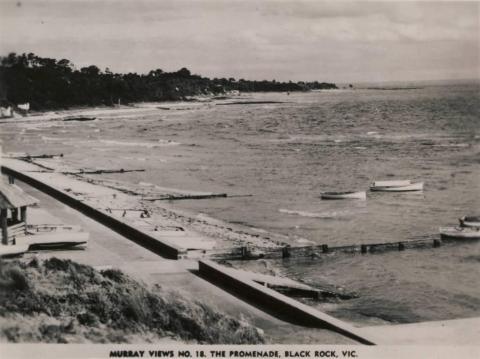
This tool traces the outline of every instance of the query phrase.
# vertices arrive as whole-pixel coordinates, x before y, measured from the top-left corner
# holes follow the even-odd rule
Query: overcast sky
[[[41,56],[70,59],[79,67],[94,64],[103,69],[108,66],[114,72],[144,72],[158,68],[171,72],[185,66],[195,73],[211,77],[230,77],[250,79],[311,80],[342,82],[453,79],[480,78],[479,58],[480,2],[424,2],[389,1],[377,2],[353,1],[178,1],[146,1],[142,0],[120,1],[85,1],[0,0],[0,54],[5,55],[9,52],[33,52]]]

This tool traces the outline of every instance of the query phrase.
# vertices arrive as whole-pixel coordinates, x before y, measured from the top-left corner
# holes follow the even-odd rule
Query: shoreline
[[[102,186],[96,181],[76,176],[63,175],[55,172],[35,172],[43,169],[33,161],[30,163],[18,160],[5,159],[3,165],[11,167],[20,172],[32,172],[28,175],[47,183],[55,183],[55,187],[63,191],[67,190],[68,195],[80,202],[90,206],[139,228],[144,228],[148,233],[161,234],[163,228],[184,228],[184,232],[191,233],[193,237],[198,239],[196,249],[194,242],[188,240],[189,250],[224,250],[237,246],[244,246],[250,244],[261,247],[274,247],[287,245],[280,240],[286,240],[286,237],[238,225],[227,223],[220,220],[203,215],[192,213],[187,211],[174,209],[167,202],[164,206],[157,201],[153,202],[143,200],[144,196],[136,193],[125,193],[133,189],[119,191],[115,186]],[[149,212],[149,217],[141,217],[145,210]],[[177,241],[181,242],[183,237],[174,237]],[[47,161],[42,159],[42,165]],[[126,210],[136,208],[136,211]]]

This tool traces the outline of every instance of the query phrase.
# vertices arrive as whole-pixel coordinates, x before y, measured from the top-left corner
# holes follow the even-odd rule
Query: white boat
[[[372,185],[370,188],[371,191],[395,192],[403,192],[422,191],[423,189],[424,184],[423,182],[420,182],[416,183],[411,183],[407,185],[397,186],[380,186]]]
[[[442,239],[480,239],[480,227],[441,227],[439,230]]]
[[[464,216],[459,219],[460,225],[462,227],[480,227],[480,216]]]
[[[24,245],[18,244],[15,245],[0,245],[0,256],[1,258],[6,257],[12,257],[19,256],[27,252],[30,246],[23,244]]]
[[[345,191],[343,192],[323,192],[320,197],[323,199],[333,200],[342,199],[358,199],[365,200],[366,198],[366,192],[364,191]]]
[[[377,181],[373,182],[371,186],[374,187],[396,187],[407,186],[411,184],[411,181],[409,180],[386,180],[382,181]]]

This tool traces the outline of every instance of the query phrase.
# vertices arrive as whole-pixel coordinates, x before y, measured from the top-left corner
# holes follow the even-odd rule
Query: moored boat
[[[422,191],[424,183],[423,182],[420,182],[416,183],[411,183],[407,185],[397,186],[380,186],[373,184],[370,188],[371,191],[395,192],[407,192],[418,191]]]
[[[396,187],[407,186],[411,184],[411,181],[409,180],[384,180],[382,181],[375,181],[372,183],[372,187]]]
[[[343,192],[323,192],[320,197],[323,199],[333,200],[342,199],[358,199],[365,200],[366,198],[366,192],[364,191],[345,191]]]
[[[480,216],[464,216],[459,219],[460,225],[462,227],[480,227]]]
[[[480,239],[480,227],[445,227],[441,227],[439,230],[442,239]]]

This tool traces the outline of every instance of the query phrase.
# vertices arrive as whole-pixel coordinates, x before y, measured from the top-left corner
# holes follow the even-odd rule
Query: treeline
[[[32,108],[37,110],[46,109],[67,108],[73,106],[115,105],[119,102],[123,104],[142,101],[163,101],[184,99],[189,96],[214,94],[222,94],[230,91],[251,92],[262,92],[307,91],[317,89],[333,89],[337,88],[335,84],[322,82],[300,82],[254,81],[230,78],[211,79],[192,74],[188,69],[183,68],[175,72],[165,72],[160,69],[153,70],[146,74],[129,73],[125,74],[111,72],[107,67],[103,72],[98,67],[93,65],[77,69],[73,63],[66,59],[59,60],[39,57],[32,53],[18,55],[13,53],[0,58],[0,101],[15,104],[29,102]]]

